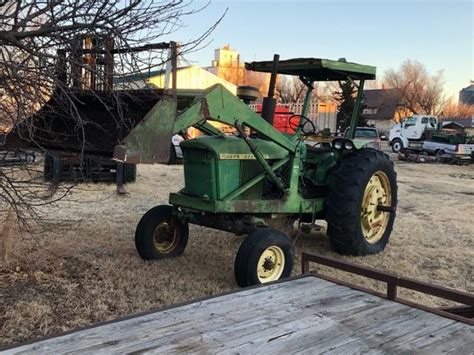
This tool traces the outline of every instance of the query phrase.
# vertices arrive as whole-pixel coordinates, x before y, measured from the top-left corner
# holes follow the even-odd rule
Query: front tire
[[[362,149],[350,154],[342,159],[338,168],[332,175],[327,200],[327,216],[329,241],[333,249],[340,254],[365,255],[378,253],[384,249],[389,239],[394,224],[397,201],[397,189],[396,174],[393,167],[393,162],[382,152],[372,149]],[[384,206],[386,210],[378,210]]]
[[[187,223],[183,223],[172,214],[172,207],[167,205],[160,205],[149,210],[141,219],[136,229],[135,238],[135,242],[136,248],[141,258],[147,260],[169,258],[176,257],[182,255],[186,247],[188,240],[189,231]]]
[[[391,145],[393,153],[399,153],[403,148],[403,142],[399,139],[397,138],[393,140]]]
[[[293,252],[291,244],[288,238],[284,233],[272,228],[259,228],[249,234],[240,247],[236,256],[234,270],[236,282],[240,287],[244,287],[271,282],[290,276],[293,268]]]
[[[436,160],[439,162],[443,162],[443,157],[445,154],[444,150],[436,150],[435,152]]]

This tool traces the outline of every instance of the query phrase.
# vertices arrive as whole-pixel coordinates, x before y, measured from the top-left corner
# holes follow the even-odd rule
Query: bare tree
[[[304,96],[306,92],[306,87],[304,83],[298,78],[293,77],[289,76],[280,76],[277,83],[276,88],[276,93],[280,102],[283,103],[295,103],[299,101],[304,99]]]
[[[111,53],[115,51],[114,75],[136,73],[162,66],[167,59],[163,52],[151,50],[144,52],[133,51],[138,45],[142,48],[168,37],[184,26],[185,17],[201,12],[208,4],[195,8],[190,1],[178,0],[157,1],[149,0],[108,1],[104,0],[54,0],[28,0],[24,1],[0,0],[0,130],[4,131],[19,124],[28,127],[30,117],[49,100],[55,90],[62,92],[62,105],[75,119],[78,133],[83,123],[76,107],[72,91],[67,89],[72,83],[61,79],[61,68],[78,68],[83,72],[93,73],[99,81],[106,81],[105,73],[95,69],[95,63],[87,60],[87,53],[80,56],[73,54],[78,42],[90,38],[108,41],[104,47]],[[32,220],[38,219],[36,207],[54,201],[54,197],[45,201],[45,187],[34,172],[25,168],[4,168],[0,169],[0,215],[7,210],[13,211],[22,227],[28,229]],[[204,46],[209,35],[221,20],[217,20],[209,29],[189,42],[181,44],[181,53],[186,53]],[[34,141],[34,135],[28,135],[22,139]],[[79,87],[90,89],[83,85],[79,82]]]
[[[400,106],[408,110],[414,114],[438,114],[445,101],[443,90],[444,79],[442,71],[440,71],[434,75],[430,75],[422,64],[416,61],[406,60],[397,71],[390,69],[385,74],[384,82],[390,87],[398,89],[400,93]]]
[[[451,98],[444,105],[440,114],[444,118],[470,118],[474,116],[474,105],[470,105],[460,102],[456,102]]]

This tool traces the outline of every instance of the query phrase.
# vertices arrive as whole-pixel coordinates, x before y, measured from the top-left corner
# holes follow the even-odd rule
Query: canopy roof
[[[279,61],[278,68],[278,73],[288,75],[301,76],[313,81],[332,81],[347,80],[348,75],[354,80],[358,80],[362,79],[369,80],[375,79],[376,73],[376,67],[338,60],[339,61],[316,58],[297,58],[293,59]],[[256,62],[245,63],[246,69],[261,72],[271,72],[274,61],[260,61]]]

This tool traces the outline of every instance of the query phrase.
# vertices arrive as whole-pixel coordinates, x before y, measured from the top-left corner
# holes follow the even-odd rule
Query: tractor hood
[[[185,159],[188,152],[198,150],[204,150],[212,153],[215,159],[220,160],[255,160],[255,157],[244,140],[240,138],[231,136],[205,136],[181,142],[180,147],[182,148]],[[265,159],[276,160],[285,158],[288,154],[288,152],[273,142],[261,139],[250,139],[258,148]]]

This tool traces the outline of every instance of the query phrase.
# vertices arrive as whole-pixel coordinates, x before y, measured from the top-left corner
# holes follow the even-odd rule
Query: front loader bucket
[[[165,98],[156,103],[145,116],[122,141],[121,144],[115,147],[114,156],[115,160],[131,163],[167,163],[170,158],[171,141],[173,134],[173,128],[176,116],[176,101]]]
[[[177,109],[184,109],[190,105],[194,97],[190,92],[178,97],[177,102],[165,96],[163,90],[150,89],[107,91],[93,91],[72,89],[67,91],[56,90],[52,95],[49,101],[37,112],[18,126],[7,136],[7,141],[15,145],[21,144],[55,150],[94,154],[111,157],[124,162],[137,163],[168,162],[171,144],[172,128]],[[126,154],[120,155],[121,148],[126,145],[133,148]]]

